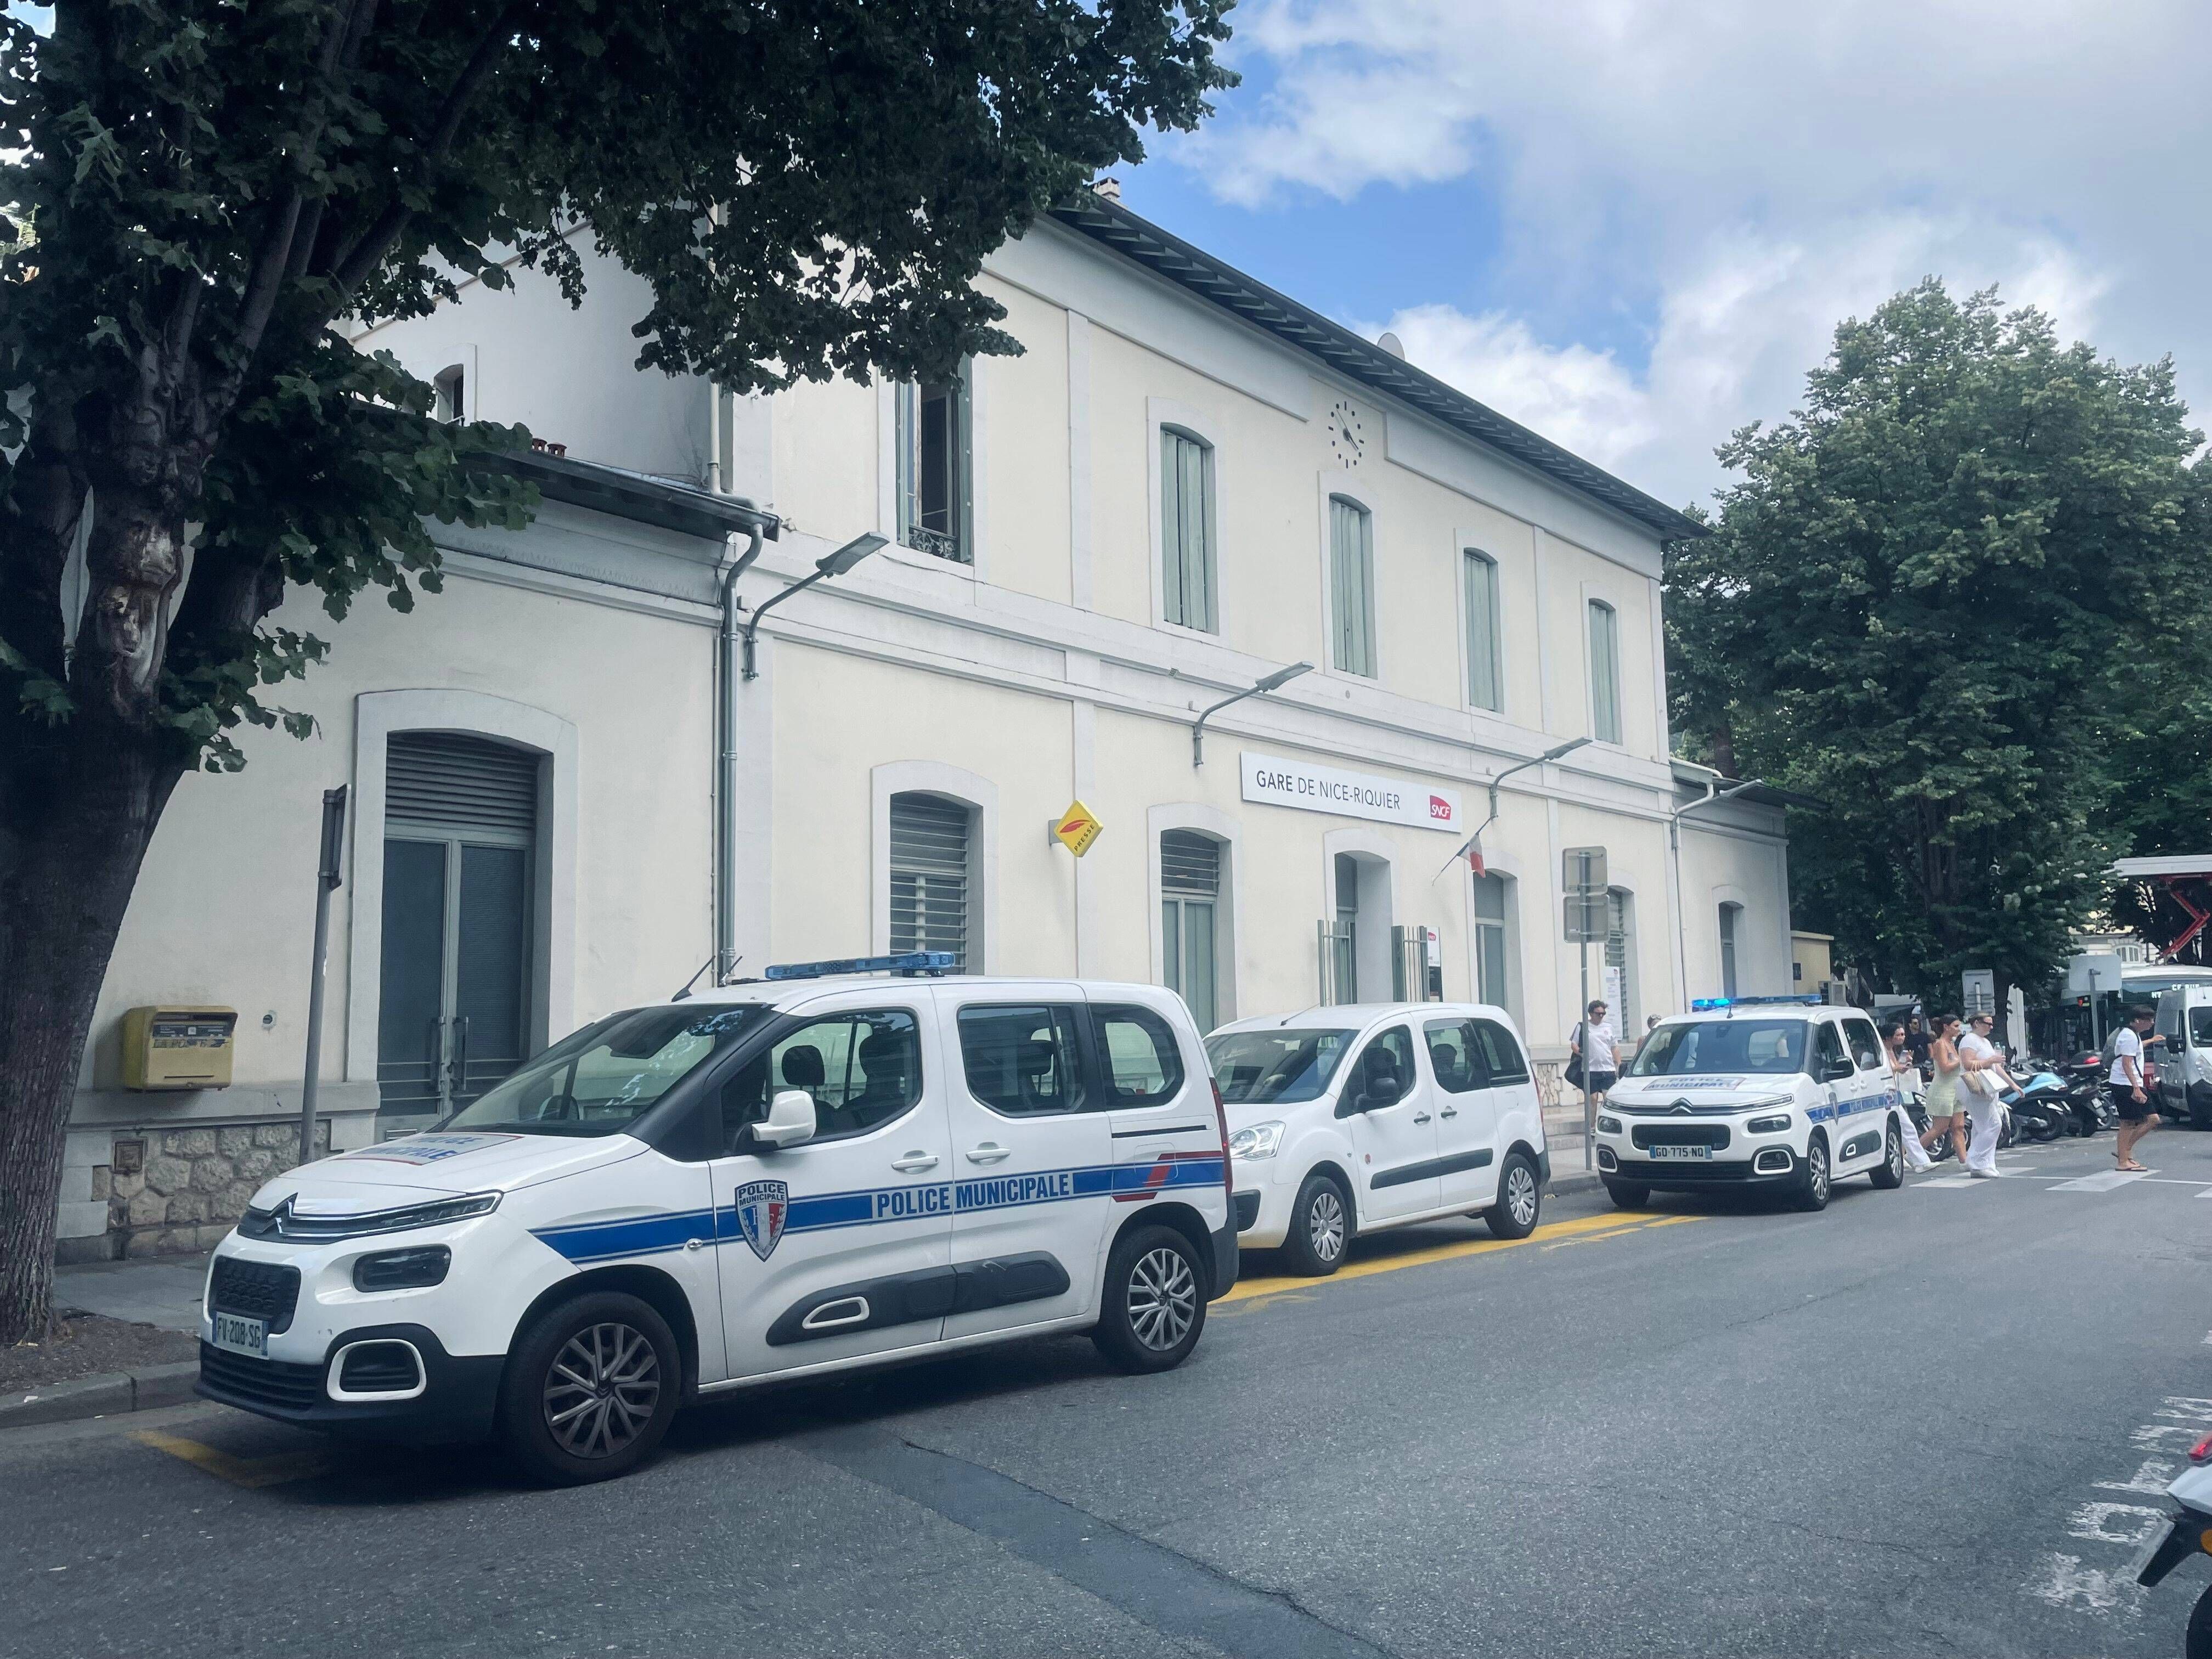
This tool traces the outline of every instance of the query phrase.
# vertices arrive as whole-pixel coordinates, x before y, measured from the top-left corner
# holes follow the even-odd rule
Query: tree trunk
[[[48,1327],[64,1134],[99,994],[154,825],[181,771],[161,738],[84,711],[78,720],[106,728],[98,734],[74,729],[46,757],[57,764],[9,766],[0,788],[33,787],[41,793],[16,803],[0,846],[0,1346],[40,1338]]]

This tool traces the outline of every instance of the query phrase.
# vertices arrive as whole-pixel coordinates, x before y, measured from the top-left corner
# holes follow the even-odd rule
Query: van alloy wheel
[[[1506,1173],[1504,1200],[1508,1212],[1516,1224],[1523,1228],[1533,1227],[1537,1216],[1539,1201],[1534,1176],[1524,1163],[1516,1161],[1510,1164]]]
[[[1334,1185],[1324,1185],[1315,1194],[1305,1212],[1309,1240],[1314,1255],[1322,1263],[1333,1266],[1340,1260],[1345,1249],[1346,1218],[1342,1202]]]
[[[603,1322],[579,1329],[560,1349],[548,1370],[543,1392],[543,1407],[548,1429],[561,1449],[580,1458],[609,1457],[626,1449],[653,1419],[662,1385],[659,1363],[653,1342],[642,1333],[625,1324]]]
[[[1127,1298],[1128,1322],[1134,1334],[1146,1347],[1162,1353],[1175,1349],[1192,1327],[1198,1304],[1198,1286],[1185,1256],[1168,1249],[1153,1249],[1139,1258],[1132,1273]]]

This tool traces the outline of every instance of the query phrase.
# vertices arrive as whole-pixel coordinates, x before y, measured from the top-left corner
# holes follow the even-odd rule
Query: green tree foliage
[[[1793,813],[1791,870],[1801,923],[1837,933],[1840,952],[1876,981],[1955,1000],[1960,969],[1991,967],[2004,982],[2040,985],[2106,890],[2101,872],[2133,834],[2129,802],[2154,779],[2129,770],[2130,748],[2151,743],[2203,628],[2207,489],[2169,362],[2127,368],[2056,337],[2050,319],[2032,308],[2004,313],[1993,290],[1959,301],[1933,278],[1838,329],[1830,357],[1808,377],[1804,407],[1775,428],[1746,428],[1719,453],[1742,477],[1722,492],[1715,534],[1673,550],[1668,577],[1678,726],[1734,769],[1822,799],[1829,811]]]
[[[37,1327],[46,1310],[62,1133],[97,992],[147,841],[184,769],[237,766],[236,726],[288,718],[264,698],[321,655],[317,639],[268,620],[289,588],[314,589],[334,617],[370,588],[403,611],[438,578],[426,520],[518,524],[532,505],[526,490],[481,459],[527,434],[428,422],[433,393],[387,357],[356,355],[341,325],[422,314],[470,279],[503,288],[518,258],[580,293],[586,237],[649,283],[639,362],[750,392],[805,378],[945,370],[963,354],[1012,349],[974,282],[984,254],[1099,168],[1141,155],[1140,128],[1194,125],[1215,86],[1226,0],[62,0],[45,35],[11,10],[0,33],[0,1344]]]

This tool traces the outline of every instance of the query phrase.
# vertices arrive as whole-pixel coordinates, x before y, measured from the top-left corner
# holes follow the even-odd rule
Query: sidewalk
[[[187,1334],[197,1334],[209,1255],[199,1254],[60,1266],[55,1271],[55,1300],[58,1306]]]

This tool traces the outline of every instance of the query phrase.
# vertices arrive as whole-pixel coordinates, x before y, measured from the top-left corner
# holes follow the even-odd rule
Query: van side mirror
[[[1401,1075],[1394,1057],[1386,1050],[1378,1049],[1371,1052],[1363,1068],[1362,1110],[1372,1110],[1384,1109],[1397,1103],[1407,1092],[1407,1082]]]
[[[1854,1066],[1848,1056],[1839,1056],[1830,1059],[1824,1069],[1822,1080],[1831,1082],[1847,1080],[1854,1075]]]
[[[774,1094],[766,1119],[752,1126],[755,1142],[772,1150],[797,1146],[812,1139],[818,1130],[816,1112],[812,1097],[803,1090],[787,1089]]]

